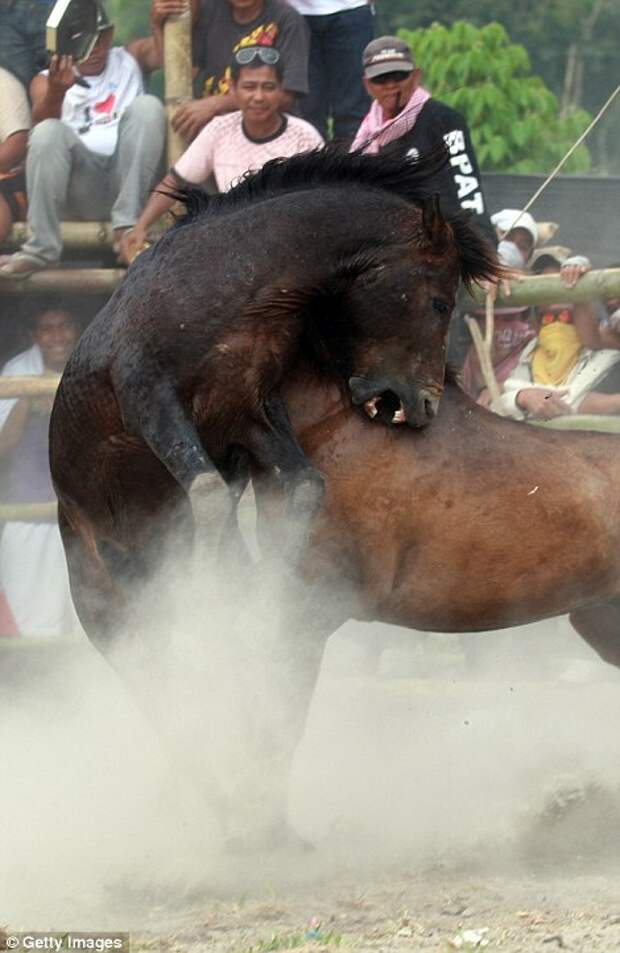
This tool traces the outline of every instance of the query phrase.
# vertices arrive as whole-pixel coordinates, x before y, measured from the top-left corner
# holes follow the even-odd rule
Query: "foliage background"
[[[524,45],[533,72],[558,99],[557,111],[566,118],[582,109],[595,113],[620,80],[618,53],[620,46],[620,0],[423,0],[376,0],[377,33],[396,33],[400,29],[415,31],[438,23],[449,27],[463,19],[477,28],[496,21],[504,27],[512,43]],[[620,174],[620,102],[618,99],[588,140],[595,172]],[[115,19],[119,38],[123,41],[148,33],[150,0],[106,0],[107,6]],[[546,153],[537,171],[550,171]],[[433,77],[427,66],[427,81],[433,93],[440,94],[430,81]],[[584,155],[573,168],[583,167]],[[580,120],[577,116],[574,128],[580,128]],[[498,167],[507,168],[500,158]],[[499,144],[494,149],[499,155]]]

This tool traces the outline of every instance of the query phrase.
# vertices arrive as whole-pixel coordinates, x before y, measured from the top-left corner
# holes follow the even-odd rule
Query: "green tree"
[[[478,28],[465,21],[458,21],[448,28],[439,24],[413,31],[401,29],[398,34],[409,43],[424,74],[424,81],[434,96],[461,112],[469,124],[481,167],[487,171],[533,173],[550,170],[563,156],[589,122],[589,116],[584,110],[576,110],[561,118],[559,102],[540,77],[532,75],[529,57],[524,47],[511,43],[505,29],[497,22]],[[589,169],[590,157],[587,148],[582,145],[567,162],[563,171],[581,172]]]

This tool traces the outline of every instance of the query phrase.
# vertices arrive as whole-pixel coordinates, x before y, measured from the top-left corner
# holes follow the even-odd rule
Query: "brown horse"
[[[548,431],[500,418],[474,404],[453,382],[446,385],[438,416],[431,429],[402,432],[369,426],[356,414],[338,386],[300,369],[284,391],[292,423],[305,452],[325,477],[326,494],[303,566],[305,588],[299,595],[295,619],[285,618],[281,637],[287,648],[276,654],[280,686],[288,707],[280,722],[288,727],[278,738],[282,769],[280,790],[286,790],[287,770],[303,731],[327,637],[347,619],[378,620],[422,630],[456,632],[491,630],[568,613],[575,628],[606,662],[620,666],[620,440],[613,435]],[[259,510],[267,510],[266,530],[273,525],[279,505],[268,485],[258,482]],[[280,821],[286,807],[279,802]]]

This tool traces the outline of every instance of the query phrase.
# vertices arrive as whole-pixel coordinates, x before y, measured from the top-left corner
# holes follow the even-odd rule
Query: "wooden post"
[[[575,287],[570,289],[565,286],[558,275],[529,276],[510,282],[511,295],[505,297],[500,294],[495,302],[496,306],[546,305],[557,303],[573,303],[583,301],[603,300],[620,296],[620,268],[592,271],[582,276]],[[477,288],[473,295],[476,306],[484,304],[485,294],[481,288]]]
[[[23,397],[31,397],[52,396],[56,393],[60,380],[60,375],[34,375],[0,376],[0,399],[7,399]]]
[[[168,168],[170,168],[185,150],[187,146],[186,140],[172,129],[171,120],[177,108],[183,103],[192,99],[192,58],[191,35],[191,11],[189,7],[185,13],[168,17],[164,24],[164,60],[165,102],[168,120],[167,157]]]
[[[55,523],[57,520],[57,502],[42,503],[22,503],[18,504],[0,503],[0,523],[12,521],[31,523]]]
[[[0,279],[0,295],[5,294],[22,295],[26,293],[45,295],[64,293],[103,295],[110,295],[127,273],[124,269],[68,269],[47,269],[39,272],[26,279],[18,280]]]

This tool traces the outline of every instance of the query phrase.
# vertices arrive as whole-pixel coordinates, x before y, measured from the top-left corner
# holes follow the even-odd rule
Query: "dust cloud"
[[[137,671],[131,692],[85,639],[69,644],[15,644],[0,651],[0,921],[14,929],[146,929],[152,917],[198,896],[204,900],[355,872],[361,876],[398,867],[510,865],[523,870],[538,862],[537,850],[550,829],[549,852],[560,846],[561,862],[588,862],[610,843],[596,818],[598,806],[619,816],[614,795],[620,788],[620,674],[600,663],[562,619],[504,632],[464,637],[425,635],[370,623],[349,622],[329,641],[303,741],[297,750],[289,793],[289,815],[294,828],[315,850],[237,853],[223,848],[217,800],[236,802],[238,833],[248,834],[270,795],[271,770],[252,764],[252,742],[263,719],[277,729],[269,677],[270,634],[283,592],[279,577],[249,585],[245,568],[229,589],[168,569],[163,581],[146,593],[135,614],[157,648],[152,653],[133,643],[128,652]],[[595,811],[583,813],[591,795]]]

